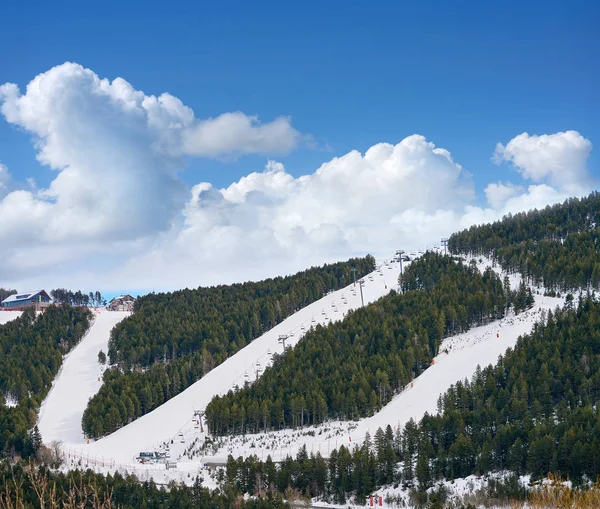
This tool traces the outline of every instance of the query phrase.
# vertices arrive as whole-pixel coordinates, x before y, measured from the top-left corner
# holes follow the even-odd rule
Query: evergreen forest
[[[585,296],[576,308],[568,304],[564,309],[549,313],[534,328],[531,334],[521,337],[514,349],[509,349],[497,364],[478,369],[472,379],[457,383],[439,398],[437,415],[426,415],[417,423],[411,419],[402,429],[387,427],[365,437],[363,443],[350,448],[343,446],[331,453],[329,458],[322,458],[319,453],[308,455],[304,447],[293,460],[290,456],[277,465],[269,458],[263,462],[254,456],[245,459],[229,457],[225,480],[242,492],[253,494],[262,486],[272,486],[276,491],[284,492],[290,488],[342,505],[352,497],[360,501],[381,486],[401,484],[423,494],[439,480],[506,470],[514,473],[502,488],[503,496],[523,498],[526,494],[516,481],[518,475],[529,473],[537,480],[552,472],[579,485],[600,475],[600,302]],[[493,481],[488,488],[494,491]]]
[[[489,256],[496,261],[509,273],[520,273],[526,282],[535,285],[542,285],[549,294],[569,292],[580,288],[594,290],[600,289],[600,258],[598,254],[598,243],[600,239],[600,193],[593,193],[584,199],[572,198],[561,204],[508,216],[492,224],[474,226],[461,232],[453,234],[449,239],[448,247],[452,253]]]

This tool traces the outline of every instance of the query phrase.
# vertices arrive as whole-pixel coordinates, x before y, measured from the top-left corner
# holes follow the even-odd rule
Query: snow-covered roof
[[[32,292],[24,292],[11,295],[1,302],[2,304],[6,303],[15,302],[26,300],[36,296],[41,293],[48,295],[44,290],[40,290]]]
[[[130,295],[122,295],[111,299],[110,303],[111,302],[119,300],[132,300],[130,301],[136,300]]]

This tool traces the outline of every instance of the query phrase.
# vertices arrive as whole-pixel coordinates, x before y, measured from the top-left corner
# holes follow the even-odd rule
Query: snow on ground
[[[46,443],[56,440],[64,442],[83,442],[84,438],[81,428],[81,419],[89,399],[97,393],[101,385],[102,373],[104,368],[98,362],[98,354],[100,350],[107,352],[110,332],[114,326],[131,313],[127,312],[115,312],[103,310],[95,312],[95,319],[88,332],[78,345],[66,356],[58,374],[55,378],[51,390],[41,406],[38,421],[38,425],[43,438]]]
[[[472,475],[465,478],[460,478],[449,481],[447,480],[436,482],[434,486],[428,490],[429,494],[443,487],[447,495],[447,502],[452,502],[456,505],[471,503],[477,507],[489,509],[512,507],[508,501],[500,506],[490,506],[484,491],[490,480],[503,480],[512,475],[510,471],[490,473],[484,476],[478,476]],[[383,487],[372,493],[374,507],[378,507],[378,499],[382,498],[382,507],[391,508],[399,508],[414,507],[411,502],[410,488],[400,485],[390,486]],[[314,498],[311,505],[315,508],[350,508],[370,506],[370,500],[368,496],[363,504],[356,500],[349,501],[343,505],[327,503]],[[530,475],[519,476],[518,483],[527,489],[530,484]],[[480,504],[483,500],[485,505]]]
[[[22,313],[21,311],[6,311],[2,310],[1,312],[0,310],[0,325],[4,324],[15,319],[19,317]]]
[[[311,326],[341,320],[348,311],[361,306],[360,284],[356,283],[331,293],[294,314],[248,345],[184,391],[156,409],[99,441],[85,444],[81,436],[70,435],[64,439],[66,453],[75,456],[91,456],[96,462],[109,463],[131,466],[140,452],[157,450],[163,443],[172,443],[171,456],[174,460],[195,441],[204,436],[194,417],[194,412],[203,410],[215,395],[226,393],[237,385],[242,387],[246,381],[251,382],[257,378],[269,363],[273,353],[282,352],[283,347],[278,340],[280,335],[289,335],[285,346],[293,347]],[[365,304],[372,302],[385,295],[393,288],[396,288],[401,264],[385,259],[375,271],[363,278],[364,283],[362,291]],[[192,465],[181,465],[182,469],[197,468],[198,460]]]

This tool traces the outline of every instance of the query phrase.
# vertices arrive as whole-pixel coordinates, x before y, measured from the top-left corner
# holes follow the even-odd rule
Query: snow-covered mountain
[[[533,309],[516,316],[510,314],[501,320],[446,339],[441,346],[433,365],[417,378],[380,411],[371,417],[355,422],[329,422],[316,427],[222,438],[209,446],[205,442],[207,435],[197,418],[213,397],[255,380],[270,363],[273,353],[283,351],[280,335],[287,335],[286,346],[293,347],[311,326],[343,319],[348,310],[361,306],[360,285],[352,285],[326,296],[294,314],[232,356],[193,385],[158,408],[101,440],[89,443],[82,438],[80,426],[75,433],[75,423],[59,416],[80,415],[83,411],[81,400],[76,401],[58,387],[70,386],[77,377],[86,376],[97,383],[97,355],[99,348],[90,346],[91,332],[71,354],[78,362],[66,362],[43,409],[42,422],[56,424],[48,436],[64,441],[64,450],[73,465],[78,460],[104,471],[120,469],[136,472],[140,477],[150,476],[159,482],[172,479],[189,480],[208,463],[224,463],[229,453],[235,457],[255,454],[265,460],[268,454],[276,461],[290,455],[294,456],[302,446],[326,456],[337,446],[361,444],[367,433],[374,434],[378,427],[402,426],[411,418],[418,420],[427,412],[436,412],[438,396],[456,381],[471,378],[477,367],[495,362],[500,355],[515,344],[519,336],[528,333],[543,311],[561,304],[563,300],[537,295]],[[386,259],[375,271],[364,278],[363,297],[365,305],[385,295],[396,286],[400,268],[398,263]],[[141,451],[168,451],[171,461],[177,461],[177,470],[166,472],[163,465],[140,465],[135,459]],[[477,264],[481,270],[492,264],[485,259]],[[510,279],[513,286],[520,280],[514,274]],[[110,328],[103,330],[107,341]]]

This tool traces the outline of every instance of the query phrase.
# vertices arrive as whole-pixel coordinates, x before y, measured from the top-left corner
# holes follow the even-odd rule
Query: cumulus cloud
[[[168,283],[177,287],[190,280],[189,267],[205,267],[206,271],[197,276],[205,284],[262,277],[300,269],[309,265],[369,252],[384,252],[402,244],[418,245],[425,236],[449,234],[449,226],[475,198],[471,176],[454,162],[449,152],[438,148],[422,136],[412,135],[395,145],[384,143],[373,146],[364,154],[354,151],[325,163],[313,173],[297,177],[292,176],[280,162],[270,161],[262,172],[254,172],[223,189],[216,189],[208,182],[194,186],[184,212],[185,221],[181,230],[146,253],[131,260],[119,273],[118,278],[142,279],[150,272],[156,285],[160,285],[160,275],[151,267],[168,266]]]
[[[353,151],[330,160],[300,176],[292,175],[280,161],[269,161],[262,171],[255,171],[221,189],[203,181],[189,188],[179,177],[183,156],[236,157],[246,153],[286,153],[306,140],[284,116],[265,123],[237,111],[206,120],[195,119],[194,112],[173,95],[148,96],[119,77],[111,82],[76,64],[64,64],[34,78],[23,94],[14,83],[0,86],[0,111],[8,121],[32,134],[39,162],[57,173],[48,188],[39,189],[33,181],[19,189],[14,186],[6,167],[0,165],[0,236],[6,261],[0,269],[0,283],[18,287],[63,286],[125,290],[169,289],[261,278],[296,271],[311,265],[369,253],[387,257],[398,247],[409,249],[425,246],[471,224],[496,220],[504,214],[543,206],[586,191],[593,183],[586,165],[592,143],[574,131],[540,136],[520,135],[496,149],[495,160],[510,162],[519,170],[522,182],[490,183],[485,190],[485,206],[478,202],[471,175],[456,162],[449,151],[416,134],[394,144],[378,143],[363,153]]]
[[[593,190],[594,183],[587,167],[587,161],[592,149],[592,143],[578,132],[573,130],[554,134],[534,135],[523,133],[510,140],[505,146],[498,142],[493,158],[496,163],[510,162],[520,171],[524,178],[529,179],[537,183],[546,182],[562,191],[576,196]]]
[[[505,184],[499,182],[497,183],[491,183],[484,189],[488,204],[494,209],[499,209],[504,206],[509,199],[519,194],[523,191],[523,187],[519,185],[515,185],[509,182]]]
[[[301,137],[299,132],[293,128],[289,117],[280,117],[267,124],[261,124],[257,116],[248,116],[240,112],[224,113],[216,118],[203,121],[194,126],[183,131],[183,149],[187,154],[217,157],[224,154],[251,153],[262,153],[285,154],[295,149]]]
[[[47,190],[31,188],[10,193],[0,202],[0,215],[11,220],[0,223],[0,241],[11,246],[26,245],[32,243],[130,241],[171,228],[178,219],[187,199],[188,188],[177,176],[183,165],[182,156],[188,154],[214,157],[229,154],[287,152],[293,149],[300,136],[291,126],[289,118],[280,118],[265,124],[240,112],[224,114],[215,119],[196,120],[193,111],[174,96],[165,93],[159,96],[146,95],[121,78],[110,81],[99,77],[91,70],[73,63],[65,63],[35,77],[23,93],[12,82],[0,86],[0,110],[7,121],[28,131],[34,137],[38,162],[58,171]],[[4,180],[5,168],[0,168],[0,193],[6,186]]]

